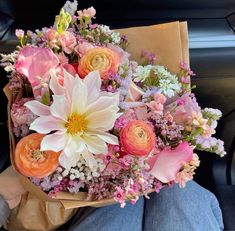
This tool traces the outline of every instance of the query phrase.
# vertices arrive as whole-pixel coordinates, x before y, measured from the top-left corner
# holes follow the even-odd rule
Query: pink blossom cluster
[[[12,104],[10,115],[11,113],[11,119],[13,123],[13,131],[16,137],[21,137],[26,136],[29,132],[29,125],[33,122],[36,117],[29,109],[24,106],[25,103],[33,99],[29,98],[21,98],[21,99]]]

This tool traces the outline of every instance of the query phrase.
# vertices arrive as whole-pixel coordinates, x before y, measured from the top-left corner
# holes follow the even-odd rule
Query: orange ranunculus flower
[[[109,74],[112,73],[116,73],[118,69],[119,63],[119,57],[115,52],[108,48],[102,47],[97,47],[95,48],[89,49],[82,57],[79,62],[78,69],[78,73],[81,78],[83,78],[92,71],[97,70],[99,70],[101,77],[102,80],[107,79]]]
[[[150,126],[148,124],[141,120],[132,120],[121,130],[120,135],[120,140],[122,147],[129,154],[131,154],[137,156],[144,156],[149,154],[153,149],[155,145],[155,136],[154,132]]]
[[[55,171],[59,164],[58,160],[60,153],[52,151],[40,151],[40,145],[42,140],[45,135],[40,134],[36,133],[33,133],[21,139],[17,144],[15,151],[14,158],[16,166],[19,172],[28,177],[32,177],[41,178],[45,177],[49,175]]]

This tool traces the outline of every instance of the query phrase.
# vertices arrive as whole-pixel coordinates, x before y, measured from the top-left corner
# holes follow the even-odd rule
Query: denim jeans
[[[176,184],[173,188],[163,188],[159,194],[153,193],[150,195],[150,199],[141,198],[135,205],[127,204],[123,210],[118,204],[100,208],[83,208],[79,210],[74,219],[70,228],[70,231],[149,231],[218,231],[223,230],[223,224],[221,211],[216,197],[211,193],[194,182],[189,182],[184,189],[180,189]]]

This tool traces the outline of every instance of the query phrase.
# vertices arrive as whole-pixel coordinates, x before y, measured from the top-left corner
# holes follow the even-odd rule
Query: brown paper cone
[[[64,224],[76,213],[77,209],[69,209],[65,210],[63,206],[60,202],[43,201],[38,199],[38,197],[29,193],[23,195],[20,205],[12,211],[7,224],[7,230],[18,231],[18,230],[23,231],[23,230],[32,231],[45,231],[54,230],[58,227]]]
[[[131,59],[138,61],[140,60],[140,55],[142,50],[156,54],[157,60],[157,64],[163,65],[167,67],[172,73],[177,73],[180,69],[180,62],[185,62],[189,64],[188,40],[187,27],[187,22],[173,22],[171,23],[141,27],[135,27],[116,30],[123,35],[126,35],[130,44],[127,48],[127,50],[131,55]]]

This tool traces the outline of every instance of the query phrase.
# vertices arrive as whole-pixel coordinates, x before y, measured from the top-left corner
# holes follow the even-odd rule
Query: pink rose
[[[174,149],[168,148],[168,147],[149,160],[149,164],[151,168],[150,173],[152,175],[162,182],[165,183],[175,180],[176,176],[176,175],[182,167],[184,163],[186,163],[193,159],[193,149],[189,144],[188,142],[184,142],[180,144]]]

